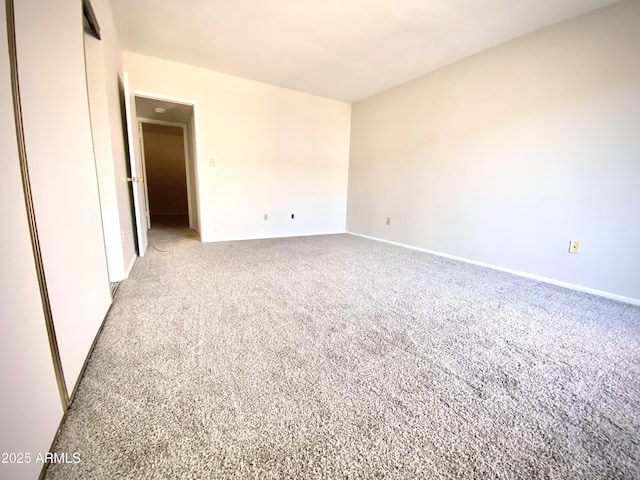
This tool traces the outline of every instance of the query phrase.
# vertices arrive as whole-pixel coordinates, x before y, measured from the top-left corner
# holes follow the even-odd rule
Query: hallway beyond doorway
[[[188,215],[155,215],[151,214],[151,228],[155,230],[155,229],[178,228],[189,228],[189,219]]]

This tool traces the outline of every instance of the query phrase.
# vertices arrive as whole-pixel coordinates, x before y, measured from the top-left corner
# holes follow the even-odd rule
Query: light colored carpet
[[[122,283],[54,451],[81,453],[81,463],[50,465],[47,479],[137,479],[146,478],[316,479],[378,478],[401,479],[640,479],[640,308],[349,235],[201,244],[184,230],[151,231],[149,253],[137,262],[130,279]]]

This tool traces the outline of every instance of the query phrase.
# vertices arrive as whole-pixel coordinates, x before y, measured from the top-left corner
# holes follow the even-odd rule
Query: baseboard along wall
[[[500,271],[535,280],[569,289],[586,293],[634,305],[640,306],[640,299],[637,299],[616,294],[554,279],[508,268],[469,259],[410,245],[392,241],[353,232],[347,231],[348,234],[402,247],[438,256]]]

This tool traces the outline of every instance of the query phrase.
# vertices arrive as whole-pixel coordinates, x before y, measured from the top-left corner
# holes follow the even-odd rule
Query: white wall
[[[35,215],[61,360],[68,392],[73,390],[93,341],[111,303],[111,298],[101,220],[95,162],[92,143],[84,65],[82,15],[78,0],[64,0],[43,3],[37,0],[16,1],[16,30],[18,63],[26,149],[33,195]]]
[[[466,59],[354,105],[352,117],[347,230],[640,300],[640,257],[634,249],[640,242],[640,133],[640,1],[622,3],[540,31]],[[581,240],[580,255],[567,254],[569,240]],[[393,217],[390,227],[384,224],[387,216]]]
[[[91,99],[98,98],[99,104],[92,114],[96,152],[96,163],[99,173],[101,205],[105,228],[105,241],[108,255],[110,279],[115,282],[126,278],[128,270],[136,256],[133,219],[132,221],[130,187],[126,180],[128,166],[123,133],[121,103],[119,88],[122,76],[121,49],[108,0],[91,0],[101,31],[101,41],[91,40],[87,53],[92,53],[93,69],[96,74],[89,85]],[[101,79],[97,73],[101,66],[103,72]],[[102,134],[95,136],[97,128]],[[99,62],[98,56],[102,57],[102,66]]]
[[[43,465],[35,462],[37,454],[48,450],[63,413],[61,401],[58,393],[48,341],[30,238],[21,180],[11,94],[5,13],[4,7],[0,11],[0,135],[0,221],[3,233],[0,255],[0,378],[3,393],[0,402],[0,452],[30,452],[32,464],[10,464],[0,463],[0,478],[23,479],[35,479]]]
[[[123,64],[134,90],[196,101],[197,167],[199,178],[201,237],[205,241],[341,232],[345,231],[349,136],[350,108],[348,104],[147,56],[123,52]],[[215,158],[216,167],[210,166],[210,158]],[[269,221],[262,220],[265,213],[269,214]],[[290,219],[290,213],[295,213],[295,220]]]
[[[116,187],[114,156],[111,137],[104,56],[103,51],[103,42],[85,32],[85,60],[93,142],[99,189],[105,245],[110,276],[111,281],[118,281],[124,279],[125,265],[123,253]]]

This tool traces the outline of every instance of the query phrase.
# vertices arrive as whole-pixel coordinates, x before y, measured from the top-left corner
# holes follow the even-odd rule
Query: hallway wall
[[[142,123],[144,143],[144,154],[150,213],[152,215],[188,215],[184,135],[182,127],[146,123]]]

